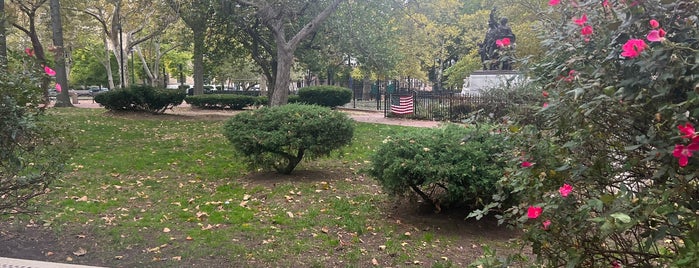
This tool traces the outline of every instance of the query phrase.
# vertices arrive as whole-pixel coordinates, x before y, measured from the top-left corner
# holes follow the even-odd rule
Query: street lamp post
[[[120,22],[118,26],[119,36],[119,50],[121,77],[121,87],[123,90],[125,82],[124,65],[123,48],[122,31],[122,27]]]
[[[134,60],[134,50],[132,49],[130,50],[131,58],[131,67],[130,65],[131,73],[131,83],[132,85],[135,84],[135,77]]]

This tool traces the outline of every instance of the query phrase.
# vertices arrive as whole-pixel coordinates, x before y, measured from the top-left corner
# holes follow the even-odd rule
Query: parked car
[[[78,96],[90,96],[92,95],[90,90],[88,89],[76,89],[74,90],[69,90],[69,93],[74,93]]]
[[[94,96],[100,93],[106,92],[110,90],[109,89],[101,87],[95,86],[91,86],[87,89],[89,90],[89,95]]]

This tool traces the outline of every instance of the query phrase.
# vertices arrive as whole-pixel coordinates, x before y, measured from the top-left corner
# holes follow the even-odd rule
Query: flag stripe
[[[409,96],[400,96],[398,105],[391,105],[391,111],[392,113],[401,115],[405,114],[409,114],[413,113],[413,96],[411,95]]]

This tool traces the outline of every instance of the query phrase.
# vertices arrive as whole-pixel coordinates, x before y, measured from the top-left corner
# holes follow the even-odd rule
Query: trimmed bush
[[[288,98],[287,102],[290,103],[302,103],[300,98],[299,95],[289,95]]]
[[[413,192],[438,209],[443,205],[464,206],[471,208],[481,208],[492,200],[492,196],[497,192],[496,186],[498,181],[502,176],[505,164],[502,154],[507,148],[501,135],[453,125],[442,128],[434,129],[419,128],[391,137],[387,137],[371,157],[371,167],[367,173],[375,178],[389,194],[399,196]]]
[[[336,86],[313,86],[309,87],[300,88],[298,92],[299,102],[318,105],[328,107],[335,107],[350,103],[352,96],[352,92],[350,89]]]
[[[256,106],[267,105],[269,102],[269,98],[266,96],[258,96],[257,98],[256,96],[255,104]]]
[[[223,133],[233,146],[237,150],[244,154],[250,167],[255,168],[273,169],[282,174],[290,174],[303,158],[314,158],[327,155],[332,151],[350,143],[353,136],[354,125],[352,120],[344,114],[327,108],[314,105],[289,104],[284,106],[266,107],[257,110],[244,112],[236,115],[225,123]]]
[[[259,97],[250,96],[246,95],[224,94],[204,94],[206,95],[187,96],[185,99],[186,102],[193,106],[204,109],[226,109],[241,110],[248,106],[257,105],[260,100]]]
[[[168,109],[181,104],[186,96],[185,92],[181,90],[175,90],[157,89],[150,86],[140,85],[136,85],[122,90],[114,90],[96,95],[94,98],[95,101],[107,109],[114,111],[144,111],[159,114],[163,113]]]

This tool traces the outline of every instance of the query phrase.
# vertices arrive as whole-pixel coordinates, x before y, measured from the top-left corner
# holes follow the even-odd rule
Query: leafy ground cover
[[[115,267],[161,267],[184,266],[215,267],[332,267],[405,266],[460,267],[468,264],[482,254],[485,244],[502,252],[520,251],[521,247],[514,232],[495,225],[494,221],[464,221],[466,212],[434,213],[427,206],[388,199],[374,180],[362,174],[369,154],[385,137],[402,131],[406,127],[358,123],[352,145],[328,158],[302,163],[292,175],[247,171],[221,133],[225,117],[195,116],[111,114],[99,109],[51,109],[51,116],[70,125],[79,145],[69,162],[68,173],[53,186],[50,193],[36,199],[39,214],[4,216],[0,222],[0,256]]]

